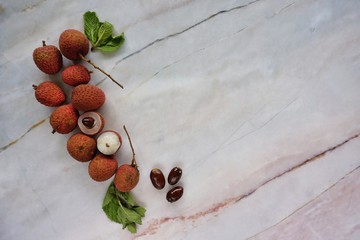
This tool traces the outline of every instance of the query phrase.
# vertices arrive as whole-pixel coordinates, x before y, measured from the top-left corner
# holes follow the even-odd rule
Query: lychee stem
[[[32,86],[35,91],[38,86],[33,84]]]
[[[96,69],[100,71],[105,75],[110,78],[113,82],[123,89],[124,87],[114,79],[113,79],[111,75],[107,73],[102,69],[96,65],[89,59],[88,59],[84,56],[81,54],[79,54],[80,58],[84,61],[88,62],[90,64]]]
[[[131,140],[130,136],[125,126],[125,124],[123,127],[125,131],[129,141],[133,156],[132,158],[131,165],[135,167],[137,169],[138,167],[136,162],[135,153]]]
[[[42,42],[43,46],[46,46],[44,39]]]

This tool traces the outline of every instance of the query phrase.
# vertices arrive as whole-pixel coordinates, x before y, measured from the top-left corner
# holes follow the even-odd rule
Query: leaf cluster
[[[123,32],[119,35],[113,36],[113,25],[107,21],[103,22],[100,22],[95,12],[88,11],[83,15],[84,21],[84,32],[87,37],[92,45],[92,49],[97,49],[106,52],[112,52],[118,50],[125,40]]]
[[[145,215],[146,210],[144,207],[140,206],[136,203],[134,198],[130,192],[125,193],[119,191],[115,188],[114,183],[111,183],[107,191],[103,201],[102,208],[108,218],[112,221],[123,225],[123,229],[128,228],[126,229],[132,233],[136,233],[137,228],[137,224],[142,225],[142,219]]]

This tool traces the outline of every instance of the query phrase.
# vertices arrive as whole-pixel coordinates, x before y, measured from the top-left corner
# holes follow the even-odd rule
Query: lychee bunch
[[[128,192],[135,188],[138,184],[140,175],[135,158],[135,154],[129,134],[124,126],[131,148],[133,155],[131,163],[119,165],[115,155],[122,145],[122,139],[119,133],[112,130],[103,130],[105,122],[103,116],[96,111],[104,105],[106,99],[105,94],[102,89],[94,85],[90,85],[91,73],[86,67],[78,63],[79,60],[88,63],[111,79],[115,83],[122,88],[124,87],[116,81],[107,73],[102,69],[94,64],[91,60],[85,57],[89,52],[90,43],[87,37],[80,31],[73,29],[67,29],[61,33],[58,42],[59,48],[53,45],[46,45],[44,41],[42,47],[36,48],[33,52],[33,60],[35,64],[43,73],[52,75],[60,72],[63,67],[63,56],[68,59],[76,62],[69,66],[65,66],[60,75],[61,79],[60,85],[63,84],[69,85],[64,89],[70,89],[71,96],[66,103],[66,95],[61,86],[51,81],[45,81],[37,85],[33,85],[36,100],[43,105],[51,107],[56,107],[51,114],[49,121],[54,133],[67,134],[72,132],[77,129],[68,139],[66,144],[66,148],[70,156],[75,160],[83,163],[88,162],[88,173],[91,179],[97,182],[101,182],[106,181],[114,177],[112,185],[116,196],[130,196]],[[145,209],[139,206],[134,210],[135,206],[131,205],[131,209],[127,209],[138,215],[139,219],[134,220],[126,216],[125,226],[131,224],[132,228],[127,227],[132,232],[136,231],[136,224],[141,224],[141,217],[144,217]],[[123,208],[128,208],[130,204],[124,204]]]

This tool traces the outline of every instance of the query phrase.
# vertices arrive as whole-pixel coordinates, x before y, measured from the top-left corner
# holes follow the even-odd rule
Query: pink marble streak
[[[248,240],[277,239],[299,239],[309,240],[313,239],[336,240],[351,240],[360,239],[360,178],[360,167],[358,167],[312,201],[300,208],[295,212],[280,222],[274,225],[252,237]]]

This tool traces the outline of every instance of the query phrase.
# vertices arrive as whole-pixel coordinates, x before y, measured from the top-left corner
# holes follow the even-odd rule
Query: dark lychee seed
[[[82,122],[86,128],[90,129],[93,128],[95,121],[95,119],[91,117],[85,117],[82,121]]]

